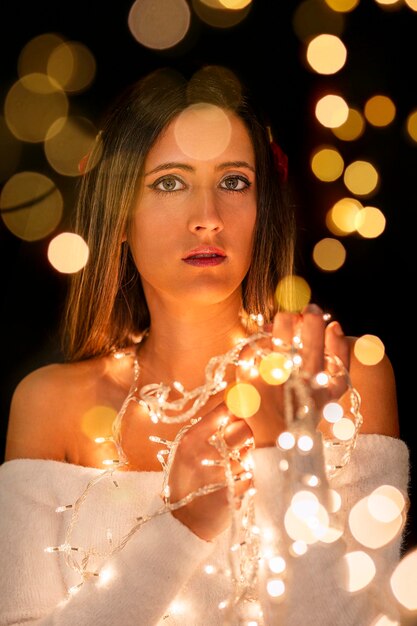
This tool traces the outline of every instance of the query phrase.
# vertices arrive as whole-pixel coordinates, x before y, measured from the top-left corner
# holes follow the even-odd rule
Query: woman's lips
[[[222,263],[226,260],[226,256],[210,253],[210,254],[207,253],[203,254],[196,254],[183,259],[184,262],[190,265],[201,267],[207,267],[214,266],[218,265]]]

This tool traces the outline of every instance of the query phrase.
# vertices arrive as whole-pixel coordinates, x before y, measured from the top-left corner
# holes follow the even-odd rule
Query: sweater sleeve
[[[404,512],[397,523],[397,532],[392,533],[385,545],[377,539],[378,522],[368,538],[363,530],[368,522],[366,518],[360,518],[361,513],[366,513],[364,503],[373,490],[383,485],[394,487],[403,493],[406,501],[409,487],[409,451],[404,441],[381,435],[360,435],[348,465],[322,486],[321,493],[328,493],[327,488],[334,490],[340,495],[341,507],[337,513],[329,515],[329,525],[339,538],[329,542],[324,539],[308,541],[308,529],[303,555],[294,551],[294,543],[300,530],[297,526],[297,515],[287,513],[298,481],[298,490],[305,489],[314,494],[316,488],[308,488],[306,480],[313,475],[324,476],[323,463],[331,463],[332,459],[321,454],[299,455],[293,460],[292,467],[286,463],[285,453],[277,448],[266,448],[253,451],[257,514],[260,528],[275,528],[274,552],[285,560],[286,568],[279,574],[274,574],[265,558],[260,561],[259,591],[266,624],[282,623],[288,626],[296,626],[305,622],[307,615],[309,623],[324,626],[371,626],[380,616],[385,615],[392,620],[399,619],[400,609],[389,586],[389,579],[401,557],[402,540],[404,535]],[[349,580],[346,554],[363,559],[362,563],[370,564],[370,581],[356,589],[351,588],[351,581],[359,578],[355,573]],[[284,593],[278,597],[271,596],[267,590],[268,582],[279,580]],[[264,554],[271,554],[271,544],[264,546]],[[305,536],[303,527],[300,536]],[[359,569],[364,573],[364,564]]]
[[[85,582],[75,595],[68,597],[67,590],[58,555],[45,553],[45,547],[51,544],[51,539],[59,546],[59,517],[45,501],[45,495],[32,484],[29,476],[13,476],[13,468],[9,467],[0,473],[1,544],[0,575],[1,581],[0,626],[34,623],[44,626],[106,626],[114,624],[152,626],[164,617],[172,601],[198,565],[212,551],[212,544],[197,537],[169,513],[155,516],[141,527],[120,551],[113,554],[104,564],[104,568],[110,575],[108,579],[94,578]]]

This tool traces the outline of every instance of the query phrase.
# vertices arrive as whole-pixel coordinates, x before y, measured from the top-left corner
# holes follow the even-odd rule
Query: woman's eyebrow
[[[179,162],[166,162],[168,163],[163,163],[157,166],[148,172],[145,173],[145,176],[147,176],[163,170],[170,169],[181,169],[185,171],[195,171],[195,168],[187,164]]]
[[[229,167],[234,167],[239,168],[243,167],[249,169],[254,173],[255,173],[255,168],[247,162],[245,161],[228,161],[218,164],[215,169],[217,170],[224,169],[225,169]]]

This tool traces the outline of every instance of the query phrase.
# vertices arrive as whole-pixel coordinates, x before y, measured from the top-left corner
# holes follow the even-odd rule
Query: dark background
[[[290,179],[299,222],[299,273],[309,281],[313,299],[341,323],[347,335],[375,334],[382,339],[396,372],[402,436],[410,447],[412,476],[411,505],[406,549],[417,545],[416,519],[417,449],[413,432],[415,372],[413,303],[416,281],[413,226],[417,207],[417,145],[405,136],[405,117],[417,106],[416,60],[417,56],[417,14],[404,4],[388,11],[373,0],[363,0],[348,14],[335,14],[320,0],[303,3],[296,1],[254,0],[246,18],[238,26],[223,28],[206,25],[193,10],[193,26],[183,45],[165,53],[147,49],[134,39],[126,23],[132,1],[120,0],[116,2],[40,0],[36,2],[5,2],[0,10],[0,116],[7,91],[18,78],[17,63],[19,52],[35,36],[51,31],[86,45],[96,58],[97,70],[93,84],[82,93],[70,96],[70,113],[84,115],[95,122],[121,89],[155,67],[165,64],[188,72],[202,62],[225,64],[234,69],[257,95],[262,106],[269,112],[276,138],[289,157]],[[71,214],[75,193],[76,179],[58,175],[48,165],[40,144],[23,144],[16,171],[34,170],[50,176],[64,195],[65,215],[56,231],[41,241],[25,242],[14,236],[0,219],[1,299],[1,376],[0,391],[1,455],[3,455],[10,401],[14,387],[25,374],[42,365],[61,359],[57,330],[68,278],[54,270],[45,258],[49,240],[64,228]],[[375,163],[381,175],[381,187],[368,203],[381,208],[388,222],[383,235],[370,241],[353,234],[343,238],[348,260],[338,272],[325,273],[317,269],[310,257],[314,244],[324,236],[331,236],[325,225],[324,216],[335,200],[348,194],[341,181],[320,184],[309,172],[310,153],[320,143],[331,143],[339,148],[347,163],[360,157]],[[390,96],[398,109],[394,122],[384,129],[367,125],[365,134],[355,142],[339,142],[330,130],[322,128],[314,119],[314,101],[329,90],[337,90],[353,106],[362,110],[367,99],[378,92]],[[303,60],[304,44],[294,30],[294,20],[302,5],[309,8],[308,26],[312,32],[315,16],[327,13],[327,31],[339,34],[348,49],[348,63],[338,74],[321,77],[307,68]]]

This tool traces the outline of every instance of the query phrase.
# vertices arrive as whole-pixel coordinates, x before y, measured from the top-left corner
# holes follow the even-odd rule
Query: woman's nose
[[[190,210],[190,214],[188,222],[188,227],[192,232],[205,231],[211,231],[218,232],[224,229],[224,225],[219,211],[218,202],[215,196],[215,190],[203,189],[193,199],[193,205]]]

